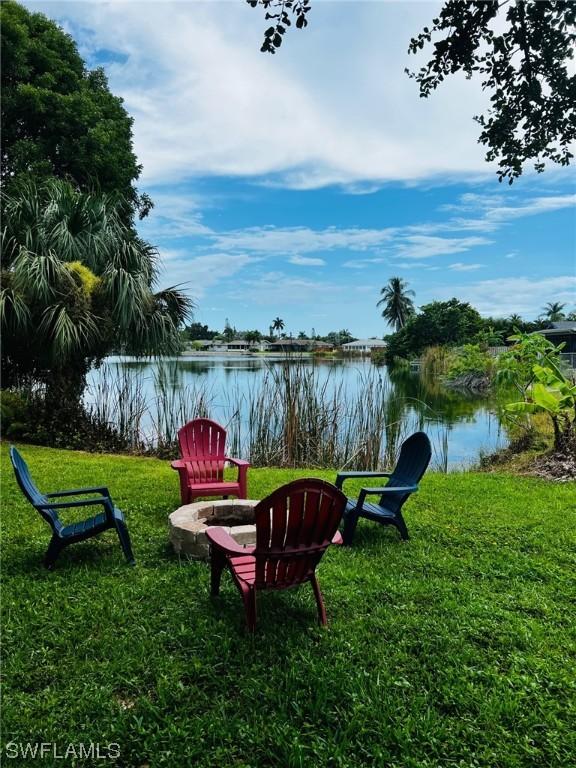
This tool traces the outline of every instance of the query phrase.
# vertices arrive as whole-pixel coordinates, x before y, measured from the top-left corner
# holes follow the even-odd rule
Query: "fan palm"
[[[547,319],[551,322],[555,322],[563,320],[565,317],[563,311],[566,305],[565,303],[553,302],[548,302],[544,308],[544,314]]]
[[[49,384],[56,379],[74,379],[81,391],[89,365],[117,348],[138,355],[173,353],[179,349],[178,328],[191,310],[191,300],[174,288],[153,292],[157,276],[157,250],[139,238],[126,223],[121,199],[108,195],[78,193],[65,181],[53,179],[39,185],[30,180],[12,185],[2,199],[3,224],[2,241],[2,287],[0,291],[0,320],[3,332],[2,366],[5,386],[22,374]]]
[[[384,305],[382,316],[385,319],[394,327],[395,331],[399,331],[406,323],[409,317],[415,313],[414,305],[410,296],[414,296],[414,291],[410,290],[406,281],[399,277],[392,277],[381,291],[382,298],[377,302],[377,306]]]
[[[273,321],[272,325],[271,327],[273,331],[277,331],[279,332],[283,330],[285,326],[284,322],[280,317],[276,317]]]

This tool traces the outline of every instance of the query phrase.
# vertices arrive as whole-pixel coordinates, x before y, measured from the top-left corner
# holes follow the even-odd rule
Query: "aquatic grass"
[[[180,766],[254,768],[446,768],[566,768],[576,762],[575,698],[576,488],[530,478],[475,473],[429,474],[404,508],[412,539],[402,544],[394,531],[361,520],[354,549],[331,548],[318,568],[328,613],[329,627],[317,627],[312,592],[304,588],[259,596],[259,628],[254,639],[245,633],[240,599],[229,578],[224,578],[221,598],[209,599],[209,566],[177,558],[167,546],[166,516],[180,503],[177,479],[168,462],[150,458],[88,454],[27,446],[20,447],[41,489],[106,484],[127,517],[137,559],[136,569],[126,567],[113,532],[65,551],[52,574],[39,565],[48,539],[47,526],[21,496],[7,463],[7,446],[1,445],[3,670],[2,750],[7,741],[119,744],[120,759],[97,761],[122,768]],[[258,499],[293,478],[313,475],[334,481],[335,469],[250,469],[250,495]],[[54,768],[67,762],[49,757],[38,762]]]
[[[154,388],[155,396],[149,411],[150,430],[147,442],[162,452],[172,449],[177,451],[177,432],[183,424],[192,419],[209,416],[214,394],[206,384],[192,385],[182,385],[182,377],[177,362],[159,360],[154,370]]]
[[[360,369],[354,387],[347,386],[338,369],[332,369],[322,378],[317,367],[297,357],[267,368],[262,378],[242,387],[234,376],[222,392],[203,384],[183,385],[183,376],[177,360],[160,362],[153,368],[154,396],[148,403],[143,394],[142,378],[145,374],[140,366],[112,371],[103,367],[99,384],[90,390],[94,417],[114,426],[131,449],[137,452],[145,450],[163,455],[177,451],[176,434],[179,427],[192,418],[203,416],[221,421],[228,431],[228,454],[244,456],[255,466],[317,467],[353,467],[359,469],[374,469],[394,463],[402,442],[409,434],[424,427],[425,418],[409,399],[395,396],[389,381],[378,368]],[[442,432],[439,445],[434,446],[439,466],[445,464],[446,445]]]
[[[146,445],[142,425],[148,406],[144,392],[143,384],[139,369],[122,366],[118,366],[113,374],[110,366],[104,362],[99,370],[99,376],[89,384],[87,393],[90,403],[88,407],[88,414],[94,423],[114,428],[127,446],[133,450],[142,450]]]

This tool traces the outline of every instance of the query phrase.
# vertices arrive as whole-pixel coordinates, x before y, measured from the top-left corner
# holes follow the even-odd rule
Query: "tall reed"
[[[261,378],[240,386],[238,380],[231,380],[223,391],[216,392],[205,384],[185,385],[177,361],[158,363],[152,375],[153,396],[145,397],[144,370],[119,367],[115,375],[105,366],[90,393],[94,418],[115,427],[134,451],[151,451],[161,455],[176,454],[176,433],[181,425],[195,417],[206,416],[221,422],[228,428],[228,453],[249,459],[254,466],[326,467],[374,470],[394,463],[403,440],[413,431],[422,427],[426,420],[421,409],[406,399],[395,396],[393,387],[382,369],[359,370],[357,385],[349,389],[335,368],[322,378],[319,367],[297,358],[268,367]],[[434,446],[442,464],[446,445]]]

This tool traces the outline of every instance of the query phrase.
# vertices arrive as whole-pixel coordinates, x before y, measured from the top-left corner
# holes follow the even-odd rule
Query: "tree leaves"
[[[123,201],[115,195],[91,195],[78,192],[66,182],[54,179],[39,185],[28,179],[15,182],[3,194],[4,224],[3,241],[6,253],[0,298],[0,317],[4,331],[2,357],[3,379],[8,382],[18,374],[46,381],[56,371],[63,375],[70,369],[86,371],[91,361],[100,359],[114,349],[129,348],[132,353],[150,355],[177,351],[179,342],[178,328],[191,311],[191,301],[175,287],[155,293],[157,251],[152,246],[136,236],[121,214]]]
[[[474,117],[482,129],[478,141],[487,147],[486,161],[498,161],[497,175],[500,181],[507,180],[510,184],[521,175],[526,164],[531,163],[537,172],[542,172],[549,161],[566,167],[574,158],[570,148],[576,140],[576,75],[570,74],[576,41],[576,4],[568,0],[468,0],[446,0],[438,17],[409,43],[409,53],[416,54],[431,46],[431,59],[416,72],[404,71],[418,83],[421,98],[426,98],[449,76],[462,71],[467,78],[481,76],[483,89],[490,94],[490,106],[486,114]],[[296,28],[306,27],[311,0],[246,0],[252,8],[261,5],[267,9],[266,18],[278,21],[267,29],[261,50],[272,54],[279,48],[289,22],[288,10],[296,17]]]
[[[103,69],[87,70],[72,38],[42,14],[33,13],[14,2],[2,2],[0,9],[2,40],[2,181],[4,186],[21,174],[29,173],[40,179],[55,176],[72,180],[83,191],[96,188],[105,192],[119,191],[127,203],[130,215],[137,211],[145,216],[151,207],[149,197],[138,195],[134,185],[141,171],[132,147],[132,119],[125,110],[121,100],[110,92]]]
[[[487,147],[486,161],[499,161],[497,174],[500,181],[507,179],[510,184],[521,175],[526,164],[531,161],[538,173],[543,171],[547,161],[567,166],[573,158],[569,146],[576,138],[576,75],[570,75],[569,64],[573,58],[576,39],[576,6],[570,2],[553,1],[501,3],[496,1],[463,3],[458,0],[448,0],[431,30],[427,28],[410,42],[409,52],[415,54],[431,42],[434,34],[446,35],[433,44],[433,57],[417,73],[407,72],[418,83],[421,96],[427,98],[448,75],[461,71],[469,77],[480,74],[483,88],[491,93],[488,113],[474,117],[482,129],[478,141]],[[494,23],[496,18],[505,15],[505,22]]]
[[[290,13],[296,18],[295,24],[298,29],[306,28],[308,21],[306,17],[310,10],[310,0],[245,0],[253,8],[261,4],[265,9],[274,8],[278,11],[274,13],[267,10],[265,20],[275,19],[276,23],[265,30],[263,42],[260,51],[274,54],[281,45],[287,29],[291,24]]]

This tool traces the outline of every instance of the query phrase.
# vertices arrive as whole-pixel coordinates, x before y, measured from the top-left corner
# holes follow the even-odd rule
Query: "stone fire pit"
[[[252,546],[256,543],[256,528],[254,524],[254,507],[258,504],[258,500],[236,500],[202,501],[182,506],[169,515],[170,539],[176,553],[188,555],[195,558],[204,559],[209,559],[209,544],[205,532],[208,526],[222,526],[235,540],[238,544]]]

